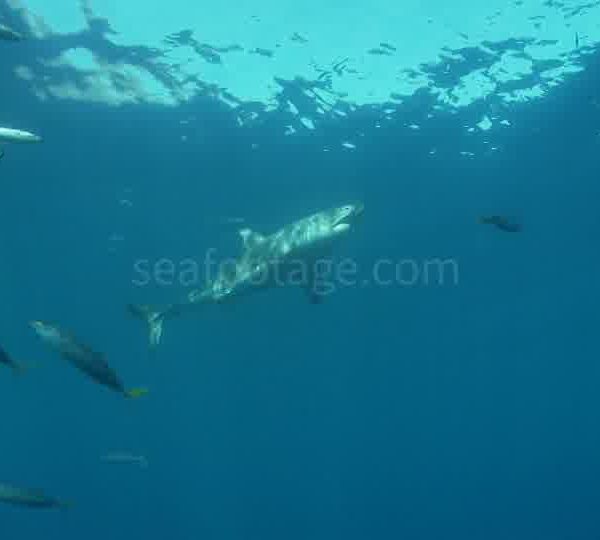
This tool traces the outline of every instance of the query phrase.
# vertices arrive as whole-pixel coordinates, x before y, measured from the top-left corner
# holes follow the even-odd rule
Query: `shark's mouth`
[[[351,205],[342,208],[340,214],[336,219],[333,225],[334,231],[339,232],[344,232],[348,230],[356,221],[362,214],[364,210],[364,205],[360,203],[359,204]]]

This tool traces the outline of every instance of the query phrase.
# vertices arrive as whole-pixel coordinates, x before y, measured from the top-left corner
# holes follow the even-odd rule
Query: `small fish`
[[[245,223],[245,219],[241,217],[225,217],[220,220],[220,224],[227,225],[237,225]]]
[[[136,465],[142,468],[148,468],[148,461],[145,456],[129,454],[130,453],[112,453],[101,457],[101,462],[109,464],[125,464]]]
[[[0,141],[7,142],[26,143],[43,142],[41,137],[30,132],[15,129],[0,127]]]
[[[4,157],[5,153],[4,150],[0,149],[0,160]]]
[[[293,41],[304,44],[304,43],[308,43],[308,40],[302,36],[302,35],[297,32],[296,32],[292,35],[291,40]]]
[[[256,54],[266,57],[271,58],[274,56],[274,52],[268,49],[262,48],[256,48],[252,50],[249,53]]]
[[[340,61],[336,62],[332,67],[332,69],[338,76],[342,76],[347,67],[347,63],[350,59],[348,56]]]
[[[391,56],[391,54],[389,50],[385,50],[381,48],[373,48],[369,50],[368,49],[367,53],[373,55],[377,55],[381,56],[385,55],[387,56]]]
[[[578,49],[580,44],[579,37],[579,35],[576,31],[575,36],[575,48]]]
[[[54,508],[63,509],[70,507],[72,504],[48,496],[38,490],[14,487],[4,484],[0,484],[0,502],[16,506],[40,509],[50,509]]]
[[[19,33],[8,27],[4,25],[0,24],[0,40],[7,41],[19,41],[23,40],[23,36]]]
[[[42,340],[46,344],[56,351],[78,369],[96,382],[128,398],[138,398],[149,392],[143,388],[126,389],[114,370],[108,365],[103,354],[94,351],[80,342],[71,334],[66,332],[54,325],[38,321],[32,321],[30,325]]]
[[[479,218],[479,222],[482,224],[492,225],[501,230],[508,232],[521,232],[523,227],[519,224],[511,221],[505,217],[497,215],[493,215],[491,216],[483,216]]]

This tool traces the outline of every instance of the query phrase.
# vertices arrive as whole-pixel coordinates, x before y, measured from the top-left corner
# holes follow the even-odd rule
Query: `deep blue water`
[[[595,107],[600,80],[597,56],[587,70],[538,103],[515,107],[499,153],[462,160],[457,150],[481,146],[476,136],[461,135],[463,120],[479,117],[479,111],[467,109],[416,135],[394,125],[375,131],[367,117],[355,121],[366,134],[356,152],[321,152],[323,144],[340,137],[335,127],[316,135],[283,140],[268,130],[240,131],[207,104],[193,103],[180,110],[145,107],[111,109],[83,104],[34,101],[14,80],[2,85],[2,121],[37,128],[45,137],[44,145],[12,148],[0,165],[2,268],[1,341],[14,356],[38,364],[26,377],[0,372],[3,409],[0,481],[39,488],[75,503],[70,511],[41,513],[0,507],[0,533],[4,538],[37,539],[213,538],[218,539],[594,539],[600,535],[598,516],[600,468],[600,359],[598,341],[600,197],[598,174],[600,110]],[[377,259],[452,257],[460,263],[460,280],[456,287],[348,287],[314,307],[297,290],[278,291],[166,325],[164,342],[154,355],[147,352],[144,328],[125,313],[127,302],[164,301],[182,295],[181,289],[133,286],[133,264],[139,259],[200,257],[209,246],[231,254],[239,248],[234,226],[219,225],[221,217],[242,215],[254,229],[267,232],[311,212],[360,199],[367,209],[361,227],[338,250],[367,270]],[[130,386],[148,385],[150,396],[127,402],[88,381],[40,343],[26,323],[37,318],[57,322],[105,353]],[[477,224],[479,214],[514,215],[524,223],[523,234],[509,235]],[[149,469],[103,465],[99,457],[119,449],[147,455]],[[191,113],[206,119],[186,129],[188,141],[182,145],[180,120]],[[113,232],[126,237],[113,254],[108,249]],[[426,154],[431,145],[441,149],[435,159]],[[118,205],[122,197],[132,200],[133,207]]]

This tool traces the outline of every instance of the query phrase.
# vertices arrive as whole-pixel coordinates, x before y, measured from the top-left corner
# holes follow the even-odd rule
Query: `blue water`
[[[593,539],[599,536],[600,424],[600,352],[598,344],[600,185],[598,181],[598,55],[585,71],[537,104],[513,108],[511,129],[499,152],[462,160],[457,150],[482,147],[476,136],[466,136],[460,126],[480,113],[467,109],[415,135],[395,125],[377,130],[364,118],[364,140],[355,152],[322,152],[323,145],[341,135],[332,131],[283,140],[266,127],[248,132],[239,131],[222,113],[199,101],[176,110],[142,106],[120,108],[34,100],[14,79],[2,85],[3,120],[43,129],[46,141],[37,147],[12,147],[1,164],[2,343],[15,357],[37,364],[25,377],[0,372],[3,409],[0,481],[39,488],[75,503],[68,512],[38,512],[0,507],[1,538],[38,539],[206,538],[211,539]],[[364,271],[380,259],[444,257],[459,261],[460,282],[446,286],[359,286],[343,288],[319,306],[309,304],[300,290],[274,291],[167,325],[162,347],[150,354],[143,326],[125,313],[128,302],[167,301],[186,292],[172,287],[137,287],[132,283],[135,260],[199,257],[211,246],[228,255],[239,249],[235,226],[221,225],[222,216],[243,216],[254,229],[267,233],[307,213],[361,199],[367,208],[361,225],[339,248],[339,256],[352,257]],[[32,319],[53,320],[104,352],[129,386],[148,385],[150,396],[129,402],[92,383],[41,344],[26,323]],[[480,214],[513,215],[525,225],[522,234],[509,235],[477,223]],[[116,450],[145,454],[149,469],[102,464],[99,457]],[[204,118],[181,144],[178,121],[191,113]],[[109,238],[115,232],[126,237],[111,253]],[[426,151],[434,145],[441,149],[434,159]],[[131,199],[133,207],[119,205],[119,198]]]

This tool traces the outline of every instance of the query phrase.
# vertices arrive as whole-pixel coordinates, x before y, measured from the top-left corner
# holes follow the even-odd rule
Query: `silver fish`
[[[111,453],[101,457],[101,462],[109,464],[115,464],[136,465],[142,468],[148,468],[148,461],[146,457],[141,455],[137,455],[126,453]]]
[[[27,131],[14,129],[10,128],[0,127],[0,141],[4,142],[23,143],[33,143],[42,142],[42,138],[37,135]]]

